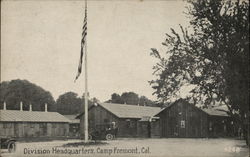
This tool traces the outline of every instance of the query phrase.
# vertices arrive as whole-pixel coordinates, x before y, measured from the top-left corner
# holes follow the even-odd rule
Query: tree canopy
[[[61,114],[75,114],[79,113],[82,108],[81,107],[82,103],[82,99],[78,97],[78,95],[76,93],[72,92],[67,92],[59,96],[57,100],[56,99],[56,104],[57,112],[59,112]]]
[[[133,92],[124,92],[120,95],[116,93],[114,93],[111,95],[111,99],[106,102],[114,103],[123,104],[137,105],[139,104],[141,106],[154,106],[154,102],[149,99],[148,98],[144,96],[140,96],[137,94]]]
[[[77,93],[71,92],[67,92],[61,95],[60,95],[56,101],[56,105],[57,111],[58,112],[61,114],[65,115],[78,114],[82,112],[84,108],[84,93],[82,97],[79,97]],[[89,107],[95,103],[96,102],[98,102],[97,98],[93,98],[88,101],[88,105]]]
[[[16,79],[18,80],[7,81],[1,82],[0,89],[0,100],[1,108],[3,108],[3,103],[6,102],[6,108],[10,110],[19,110],[20,108],[20,103],[22,100],[23,104],[23,110],[29,110],[29,106],[31,103],[32,107],[32,110],[37,111],[44,111],[45,107],[45,103],[47,103],[48,107],[48,111],[55,111],[55,102],[50,92],[45,90],[42,88],[26,80],[22,80]]]
[[[187,14],[190,19],[190,30],[180,25],[179,34],[177,30],[171,29],[171,33],[166,33],[166,40],[162,43],[168,50],[164,53],[160,52],[156,49],[152,47],[151,55],[158,59],[157,63],[153,68],[157,79],[151,81],[150,83],[155,90],[154,95],[155,93],[160,101],[168,101],[177,95],[180,88],[186,85],[193,85],[192,96],[189,97],[194,103],[198,101],[208,105],[213,101],[217,101],[227,105],[231,115],[236,119],[242,123],[249,117],[249,33],[249,2],[245,1],[215,0],[217,1],[207,0],[189,1]]]

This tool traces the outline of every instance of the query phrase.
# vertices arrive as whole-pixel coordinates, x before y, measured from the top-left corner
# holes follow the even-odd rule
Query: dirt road
[[[241,140],[227,139],[192,139],[170,138],[167,139],[118,139],[113,141],[109,141],[105,144],[87,146],[79,145],[81,146],[70,145],[73,143],[79,143],[79,140],[57,141],[43,142],[21,143],[17,143],[17,149],[15,153],[8,153],[7,150],[2,150],[1,156],[6,157],[19,157],[23,156],[27,157],[36,156],[73,156],[115,156],[133,156],[148,157],[150,156],[155,157],[159,156],[170,157],[249,157],[249,149],[245,146],[245,142]]]

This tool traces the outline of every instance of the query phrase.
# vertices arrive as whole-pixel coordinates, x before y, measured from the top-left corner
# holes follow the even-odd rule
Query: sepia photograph
[[[245,0],[1,0],[0,66],[0,157],[110,157],[249,157],[250,122],[249,95],[250,70],[249,61],[249,1]]]

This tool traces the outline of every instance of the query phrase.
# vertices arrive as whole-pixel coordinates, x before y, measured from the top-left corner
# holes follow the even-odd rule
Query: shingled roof
[[[227,113],[227,111],[219,110],[215,108],[209,108],[205,109],[200,109],[205,112],[209,115],[214,116],[229,116]]]
[[[132,105],[120,104],[108,103],[100,103],[100,107],[101,106],[115,115],[120,118],[137,118],[148,117],[152,117],[162,109],[158,107],[155,107],[142,106]]]
[[[208,108],[202,109],[196,106],[193,107],[195,107],[202,111],[211,116],[220,116],[227,117],[229,116],[227,112],[228,112],[228,110],[226,106],[217,106],[212,108]],[[179,99],[177,100],[166,107],[164,108],[156,114],[156,116],[161,112],[165,110],[166,109],[167,109],[176,104],[180,101],[182,101],[188,104],[190,104],[189,102],[183,99]]]
[[[28,111],[10,110],[0,110],[0,121],[3,122],[67,122],[67,123],[71,121],[62,115],[56,112],[50,112],[32,111]]]
[[[77,119],[76,118],[77,115],[75,114],[73,115],[62,115],[71,121],[70,122],[70,123],[74,124],[78,124],[81,122],[79,121],[81,120]]]
[[[140,119],[144,117],[152,117],[162,109],[159,107],[152,107],[144,106],[130,105],[124,104],[106,103],[99,103],[96,105],[99,105],[119,118],[136,118]],[[81,113],[75,118],[78,118],[84,114],[85,113]],[[96,107],[93,105],[89,110],[93,107]]]

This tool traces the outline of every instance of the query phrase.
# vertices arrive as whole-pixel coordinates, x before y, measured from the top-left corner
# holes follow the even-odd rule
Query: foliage
[[[78,94],[73,92],[67,92],[61,95],[60,95],[56,101],[57,112],[61,113],[59,114],[68,115],[77,114],[81,113],[84,109],[84,104],[85,100],[84,97],[84,93],[82,97],[78,97]],[[98,102],[97,98],[93,98],[87,102],[89,106],[93,105],[94,102]]]
[[[125,104],[129,104],[138,105],[139,101],[139,97],[138,94],[137,94],[133,92],[125,92],[121,94],[121,98]]]
[[[207,0],[197,0],[195,1],[189,1],[188,12],[190,19],[190,24],[192,31],[180,26],[181,34],[171,28],[171,34],[166,34],[166,39],[163,43],[167,48],[166,55],[163,56],[158,50],[152,49],[151,55],[158,59],[158,63],[153,67],[154,73],[158,78],[150,82],[155,91],[155,93],[160,101],[169,101],[171,97],[175,97],[180,89],[184,85],[193,85],[195,89],[191,90],[192,96],[188,98],[195,102],[200,101],[209,106],[213,100],[223,103],[227,105],[231,115],[242,124],[246,121],[249,114],[249,53],[249,2],[245,1],[241,1],[219,0],[215,1]]]
[[[111,95],[111,99],[106,102],[108,102],[112,103],[125,104],[137,105],[139,104],[141,106],[154,106],[154,102],[147,98],[148,97],[142,96],[139,97],[139,95],[133,92],[124,92],[120,95],[122,96],[118,95],[120,94],[114,93]]]
[[[44,111],[45,106],[44,108],[46,102],[48,105],[48,111],[55,111],[55,102],[50,92],[45,90],[42,88],[26,80],[22,80],[16,79],[18,80],[7,81],[1,82],[0,91],[1,92],[0,96],[0,100],[1,108],[3,108],[3,103],[6,102],[6,108],[10,110],[19,110],[20,108],[20,103],[22,100],[23,104],[23,110],[29,110],[29,105],[32,104],[32,110],[39,111]]]
[[[78,97],[78,95],[76,93],[72,92],[67,92],[59,96],[57,100],[56,101],[57,112],[61,113],[59,114],[69,114],[67,115],[71,114],[75,114],[79,113],[79,112],[81,109],[82,99]]]
[[[111,96],[111,98],[110,102],[113,103],[123,104],[124,102],[119,94],[115,93],[114,92]]]

